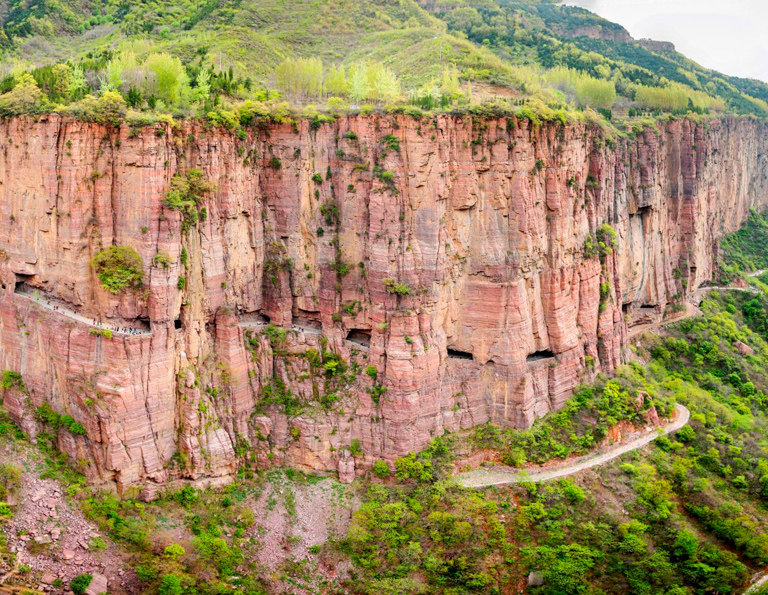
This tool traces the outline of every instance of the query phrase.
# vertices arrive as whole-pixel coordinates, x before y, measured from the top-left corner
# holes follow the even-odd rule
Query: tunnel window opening
[[[629,313],[631,309],[632,303],[630,302],[631,303],[626,303],[622,305],[622,310],[624,314],[628,314]]]
[[[538,351],[528,355],[526,361],[529,363],[534,362],[541,361],[554,358],[555,354],[549,350],[541,350],[543,351]]]
[[[182,328],[182,323],[180,319],[175,319],[174,322],[174,328],[177,329],[177,330]]]
[[[33,276],[34,275],[30,275],[17,273],[15,276],[16,277],[15,286],[15,292],[21,292],[28,288],[28,282],[32,280]]]
[[[641,310],[656,310],[657,306],[655,305],[649,305],[645,304],[640,307]]]
[[[447,350],[447,354],[449,358],[459,359],[473,361],[474,357],[472,353],[448,348]]]
[[[292,319],[292,324],[300,329],[312,330],[313,331],[318,331],[322,330],[322,325],[321,321],[311,318],[303,316],[294,316]]]
[[[369,330],[357,329],[351,329],[347,335],[346,339],[351,342],[365,347],[370,347],[371,339],[371,333]]]

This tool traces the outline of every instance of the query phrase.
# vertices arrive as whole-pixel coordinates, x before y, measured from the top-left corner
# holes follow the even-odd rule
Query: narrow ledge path
[[[689,410],[681,404],[676,404],[674,418],[666,424],[628,442],[614,445],[602,451],[576,458],[559,465],[533,468],[522,470],[500,465],[477,468],[454,476],[455,481],[461,486],[467,488],[477,488],[526,482],[539,483],[565,477],[593,467],[600,466],[626,453],[642,448],[660,436],[674,433],[683,427],[689,422],[690,414]]]
[[[93,329],[104,330],[110,330],[113,334],[126,337],[151,336],[151,330],[139,329],[117,326],[94,322],[94,319],[81,315],[66,307],[52,300],[36,295],[32,292],[20,291],[16,291],[15,295],[29,300],[41,307],[49,310],[55,313],[86,325]]]

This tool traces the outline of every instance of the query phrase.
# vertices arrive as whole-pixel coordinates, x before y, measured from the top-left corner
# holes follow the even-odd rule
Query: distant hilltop
[[[666,41],[659,41],[651,39],[640,39],[635,41],[637,44],[650,51],[675,52],[676,50],[674,43]]]

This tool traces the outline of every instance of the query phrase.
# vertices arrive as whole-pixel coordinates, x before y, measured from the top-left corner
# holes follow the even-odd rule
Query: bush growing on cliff
[[[169,190],[165,197],[166,206],[183,214],[182,228],[184,229],[197,222],[200,217],[198,207],[201,201],[213,190],[213,186],[205,180],[203,172],[198,169],[190,169],[184,174],[175,174],[172,178]]]
[[[118,293],[124,290],[141,286],[143,277],[143,263],[141,258],[135,250],[127,246],[110,246],[109,248],[98,251],[91,261],[91,265],[98,276],[103,287],[112,293]]]
[[[10,390],[10,389],[17,390],[24,392],[26,389],[21,374],[11,370],[3,370],[2,375],[2,380],[0,385],[3,389]]]
[[[398,282],[398,281],[392,278],[384,278],[382,281],[388,293],[393,294],[400,296],[410,295],[412,291],[410,287],[407,284]]]
[[[110,329],[94,328],[90,328],[90,334],[107,338],[112,338],[113,334]]]

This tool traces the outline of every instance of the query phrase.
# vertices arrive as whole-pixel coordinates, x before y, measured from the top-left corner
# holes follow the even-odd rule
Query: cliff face
[[[585,127],[547,125],[534,130],[528,121],[356,116],[314,129],[306,121],[251,131],[245,139],[189,121],[178,128],[110,129],[51,116],[37,121],[18,119],[0,122],[0,280],[0,366],[21,373],[27,390],[5,389],[5,408],[32,435],[41,429],[33,410],[43,402],[85,426],[86,435],[58,430],[60,447],[86,466],[90,479],[151,488],[177,478],[225,480],[243,459],[315,469],[337,469],[344,478],[381,457],[391,459],[425,446],[432,436],[490,421],[523,427],[565,402],[576,384],[621,363],[629,326],[660,317],[668,303],[711,277],[714,239],[739,227],[750,207],[768,204],[768,126],[751,120],[728,120],[703,125],[680,120],[611,147]],[[103,290],[89,263],[97,249],[124,244],[136,249],[145,263],[144,288],[115,295]],[[198,167],[216,188],[199,206],[199,221],[185,226],[182,214],[163,203],[173,174]],[[77,316],[151,332],[101,337]]]

